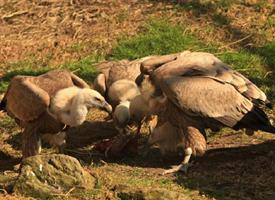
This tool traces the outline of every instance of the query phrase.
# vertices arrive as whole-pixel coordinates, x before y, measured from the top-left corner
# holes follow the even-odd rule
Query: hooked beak
[[[103,102],[101,109],[107,112],[109,113],[107,114],[112,114],[112,106],[105,101],[106,102]]]

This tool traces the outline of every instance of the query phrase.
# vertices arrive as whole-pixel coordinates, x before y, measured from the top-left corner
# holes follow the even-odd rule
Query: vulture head
[[[140,93],[139,89],[135,82],[130,80],[125,79],[121,79],[121,80],[116,81],[109,87],[108,92],[108,99],[110,103],[111,103],[113,107],[116,107],[119,103],[124,101],[128,101],[132,100],[135,96],[139,95]]]
[[[96,107],[101,109],[104,110],[110,114],[112,111],[112,106],[109,104],[107,102],[103,96],[98,92],[95,90],[87,88],[83,88],[85,89],[80,89],[80,93],[78,94],[79,96],[83,95],[84,103],[88,108]]]
[[[96,107],[104,110],[111,114],[113,108],[107,103],[102,95],[98,92],[92,89],[88,88],[69,87],[64,89],[60,90],[56,93],[51,100],[50,106],[50,110],[52,114],[53,114],[64,124],[72,127],[80,125],[85,121],[87,115],[90,108]]]
[[[140,93],[138,86],[136,85],[134,81],[129,80],[125,79],[120,79],[122,80],[115,81],[110,87],[108,91],[108,94],[109,100],[113,106],[114,107],[114,111],[113,115],[114,123],[117,128],[120,132],[124,132],[132,119],[130,113],[130,107],[131,103]]]

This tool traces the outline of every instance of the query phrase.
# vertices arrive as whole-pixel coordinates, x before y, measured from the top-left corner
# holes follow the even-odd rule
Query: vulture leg
[[[66,136],[66,132],[64,131],[62,131],[56,134],[46,134],[42,135],[42,139],[48,143],[55,148],[58,153],[63,153],[66,145],[66,139],[65,141]]]
[[[140,133],[142,126],[143,121],[139,122],[137,127],[136,136],[140,135]]]
[[[173,173],[181,171],[185,173],[187,173],[188,165],[190,159],[192,154],[192,149],[189,147],[185,149],[185,156],[183,161],[180,165],[172,167],[171,169],[167,170],[166,170],[162,173],[163,175],[171,173]]]
[[[38,134],[38,130],[36,126],[36,124],[27,124],[23,132],[22,137],[22,150],[23,158],[30,157],[28,156],[33,156],[37,154],[41,151],[41,144],[40,135]]]
[[[204,135],[205,135],[205,131],[204,130],[200,130],[192,126],[188,126],[183,129],[180,129],[181,133],[184,137],[184,141],[185,153],[184,159],[181,164],[168,170],[164,171],[163,175],[164,174],[173,173],[175,172],[182,171],[186,173],[188,168],[189,161],[192,155],[197,156],[201,156],[205,153],[207,146],[206,141]]]

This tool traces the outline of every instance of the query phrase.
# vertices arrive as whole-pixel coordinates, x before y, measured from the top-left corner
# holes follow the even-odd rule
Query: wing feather
[[[163,79],[160,83],[160,86],[162,90],[172,102],[180,108],[184,112],[190,115],[194,115],[206,118],[211,118],[216,120],[222,123],[227,126],[232,127],[237,124],[238,121],[241,120],[244,115],[252,109],[253,105],[248,99],[243,96],[231,85],[222,83],[210,78],[206,77],[171,77]]]
[[[7,108],[8,112],[11,112],[14,116],[20,120],[25,121],[29,121],[33,120],[37,118],[44,112],[45,112],[50,102],[50,98],[47,92],[37,86],[29,81],[29,80],[22,76],[18,76],[14,78],[13,78],[10,84],[9,91],[8,89],[6,97],[7,101]]]

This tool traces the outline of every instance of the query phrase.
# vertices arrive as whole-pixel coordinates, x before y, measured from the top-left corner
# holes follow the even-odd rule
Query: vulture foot
[[[169,170],[165,170],[162,174],[163,175],[171,173],[180,172],[180,171],[186,173],[187,173],[188,168],[189,164],[189,161],[191,157],[192,153],[192,149],[189,147],[185,149],[185,156],[183,161],[180,165],[176,166],[174,166],[170,169]]]
[[[175,166],[174,166],[170,169],[166,170],[161,174],[163,175],[169,174],[171,173],[182,172],[187,173],[188,168],[189,164],[187,163],[182,163],[182,164]]]
[[[64,131],[62,131],[56,134],[44,134],[42,137],[42,139],[48,143],[55,148],[58,153],[64,153],[64,151],[66,144],[66,132]]]

